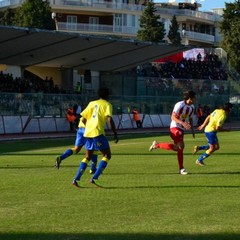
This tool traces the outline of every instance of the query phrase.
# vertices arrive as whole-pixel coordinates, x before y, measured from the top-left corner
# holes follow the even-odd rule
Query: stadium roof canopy
[[[31,66],[64,68],[85,69],[100,71],[122,71],[150,61],[191,49],[190,47],[184,46],[172,46],[165,43],[157,44],[146,42],[142,42],[131,40],[119,39],[108,37],[102,37],[96,36],[62,32],[23,28],[0,26],[0,64],[13,65],[27,67]]]

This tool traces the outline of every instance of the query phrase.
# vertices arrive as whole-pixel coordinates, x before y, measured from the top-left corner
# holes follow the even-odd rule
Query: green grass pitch
[[[110,136],[109,138],[112,152],[112,157],[106,170],[100,178],[104,188],[97,188],[89,183],[90,176],[88,168],[81,180],[82,188],[78,189],[70,185],[84,154],[84,151],[63,161],[59,170],[54,168],[55,157],[73,145],[75,138],[65,139],[25,140],[0,142],[0,240],[7,240],[118,240],[178,240],[182,239],[193,240],[208,239],[231,240],[240,239],[240,157],[240,131],[219,132],[220,149],[205,161],[206,167],[195,166],[195,160],[202,153],[198,152],[196,156],[192,155],[193,145],[207,144],[203,133],[198,133],[194,140],[189,133],[185,135],[184,164],[189,173],[186,177],[179,174],[176,153],[158,149],[149,153],[148,149],[153,140],[164,141],[171,141],[167,134],[152,134],[122,135],[118,144],[114,144]]]

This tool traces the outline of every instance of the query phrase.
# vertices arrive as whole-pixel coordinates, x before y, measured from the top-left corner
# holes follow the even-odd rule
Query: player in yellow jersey
[[[86,142],[86,138],[84,136],[85,129],[85,125],[82,121],[82,119],[81,117],[78,126],[78,128],[75,141],[75,146],[72,148],[67,149],[64,153],[57,157],[55,162],[55,166],[58,170],[60,167],[60,165],[63,160],[69,157],[74,154],[78,154]],[[91,161],[90,174],[94,174],[96,170],[97,166],[97,154],[93,154]]]
[[[227,102],[224,106],[219,109],[215,109],[205,120],[203,124],[198,127],[198,130],[201,130],[205,128],[204,132],[206,137],[208,141],[208,145],[200,146],[194,146],[193,154],[195,154],[200,150],[206,150],[206,152],[201,155],[196,161],[196,164],[200,166],[204,166],[205,165],[203,161],[205,159],[210,156],[213,152],[218,150],[219,148],[219,142],[217,137],[217,133],[219,130],[223,130],[222,126],[224,123],[227,117],[227,113],[229,113],[230,112],[232,108],[232,104]]]
[[[101,185],[98,180],[99,177],[103,171],[107,166],[108,162],[111,158],[111,152],[110,148],[109,143],[105,135],[105,127],[107,122],[108,122],[114,134],[114,138],[116,143],[118,142],[118,136],[116,131],[115,124],[112,118],[112,105],[108,102],[109,94],[109,90],[105,88],[98,90],[99,100],[91,101],[85,109],[81,113],[82,118],[83,116],[83,121],[86,125],[85,129],[84,136],[87,140],[85,145],[86,151],[86,156],[81,162],[79,167],[77,176],[74,179],[72,183],[74,186],[79,187],[78,182],[86,169],[89,161],[90,161],[95,150],[99,150],[102,154],[102,158],[100,162],[96,171],[90,181],[91,183],[101,187]]]

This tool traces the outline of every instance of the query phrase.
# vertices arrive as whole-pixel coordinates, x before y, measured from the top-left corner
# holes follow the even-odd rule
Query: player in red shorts
[[[192,117],[194,113],[194,105],[193,105],[196,99],[196,95],[195,92],[191,91],[185,91],[183,97],[184,100],[176,103],[173,110],[171,117],[170,130],[170,135],[174,142],[175,143],[161,143],[154,141],[153,142],[149,149],[150,152],[154,149],[161,148],[167,150],[172,150],[177,152],[177,156],[179,168],[179,173],[183,175],[187,175],[187,172],[183,165],[183,161],[184,139],[184,132],[185,128],[187,130],[191,129],[192,131],[193,138],[195,138],[195,135],[193,127],[193,122]]]

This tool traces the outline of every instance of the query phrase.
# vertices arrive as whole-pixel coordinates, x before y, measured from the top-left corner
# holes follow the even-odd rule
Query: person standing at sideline
[[[132,111],[133,117],[133,119],[136,123],[137,128],[141,128],[142,126],[142,122],[140,118],[140,116],[138,112],[136,107],[134,107]]]
[[[74,131],[75,130],[74,123],[76,119],[76,116],[75,116],[73,108],[71,106],[67,109],[66,118],[69,123],[70,131]]]
[[[170,135],[174,143],[161,143],[154,141],[153,142],[149,149],[149,151],[159,148],[167,150],[172,150],[177,152],[177,156],[179,168],[179,173],[183,175],[187,175],[187,171],[184,167],[183,163],[184,137],[184,132],[185,128],[187,130],[191,129],[192,131],[193,138],[195,138],[195,135],[193,127],[193,122],[192,117],[194,114],[195,109],[193,103],[195,102],[196,98],[196,93],[192,91],[186,91],[183,95],[184,100],[176,103],[173,109],[172,115],[171,116],[170,131]]]
[[[79,122],[80,120],[80,116],[81,118],[80,114],[82,110],[81,105],[79,104],[75,104],[73,108],[75,117],[76,117],[75,122],[76,130],[78,127]]]
[[[81,117],[78,126],[78,128],[75,141],[75,146],[72,148],[68,149],[62,154],[56,158],[55,162],[55,166],[58,170],[60,167],[60,165],[63,160],[69,157],[74,154],[78,154],[86,142],[86,138],[84,137],[85,125],[82,121],[82,119]],[[96,170],[97,164],[97,160],[98,156],[95,154],[93,154],[91,159],[91,163],[90,174],[94,174]]]
[[[223,131],[222,125],[223,125],[227,117],[227,113],[231,112],[232,107],[232,103],[227,103],[219,109],[215,109],[205,120],[203,124],[198,127],[198,130],[201,130],[205,128],[204,132],[206,137],[208,141],[208,145],[198,146],[194,146],[193,153],[194,154],[195,154],[200,150],[207,150],[196,160],[196,164],[200,166],[205,166],[204,162],[202,161],[209,157],[212,153],[220,149],[217,133],[219,130]]]
[[[72,182],[73,186],[80,187],[78,181],[80,181],[81,177],[86,169],[89,161],[90,161],[95,150],[99,150],[102,154],[102,158],[98,166],[96,171],[93,176],[90,180],[90,183],[94,184],[97,186],[102,187],[102,186],[98,179],[99,177],[107,166],[108,163],[111,158],[111,152],[109,143],[105,135],[105,128],[107,121],[110,127],[114,134],[114,139],[116,144],[118,141],[118,137],[114,122],[112,118],[112,105],[108,102],[109,96],[109,91],[106,87],[102,89],[99,89],[98,93],[99,99],[94,101],[89,102],[88,106],[81,112],[81,116],[83,117],[83,121],[86,125],[84,136],[87,140],[85,145],[86,151],[86,155],[81,162],[76,176]]]

